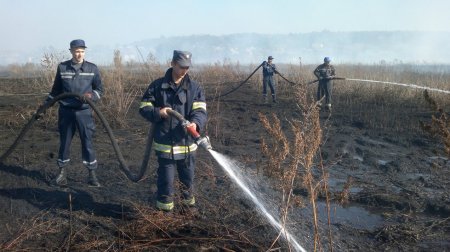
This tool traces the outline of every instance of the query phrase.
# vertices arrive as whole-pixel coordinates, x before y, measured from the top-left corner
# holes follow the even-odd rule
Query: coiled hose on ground
[[[3,163],[6,159],[14,150],[34,123],[48,108],[52,106],[58,101],[67,98],[77,98],[84,102],[88,103],[100,119],[101,122],[105,128],[110,139],[112,145],[117,157],[120,164],[121,169],[128,179],[134,182],[137,182],[141,180],[145,174],[148,167],[152,145],[153,140],[154,128],[154,124],[151,124],[148,133],[147,141],[143,160],[138,174],[133,174],[127,165],[112,130],[107,121],[103,115],[94,103],[90,100],[85,98],[81,95],[74,93],[64,93],[57,96],[49,102],[39,107],[32,117],[22,129],[20,133],[14,142],[0,158],[0,163]]]

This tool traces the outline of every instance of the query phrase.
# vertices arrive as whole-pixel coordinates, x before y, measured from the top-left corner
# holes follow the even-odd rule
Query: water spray
[[[297,241],[295,237],[282,225],[275,218],[267,209],[264,205],[249,188],[244,181],[240,178],[241,176],[240,170],[242,170],[237,163],[224,155],[210,149],[209,152],[227,173],[234,181],[247,195],[253,202],[257,207],[261,214],[268,219],[271,225],[276,228],[289,243],[293,245],[294,250],[304,252],[306,251]]]
[[[409,84],[393,82],[383,81],[370,80],[362,79],[343,78],[342,78],[341,79],[352,81],[367,82],[377,83],[381,83],[393,85],[408,87],[419,89],[429,90],[430,91],[434,91],[442,93],[450,94],[450,91],[434,88],[416,85],[414,84]]]
[[[203,137],[199,134],[194,126],[189,126],[191,123],[187,120],[179,113],[171,109],[167,109],[167,114],[171,116],[180,121],[183,126],[189,134],[193,137],[196,144],[201,147],[208,151],[212,156],[235,182],[247,195],[254,203],[258,208],[262,215],[268,219],[271,225],[275,227],[283,236],[289,243],[293,245],[296,251],[306,252],[306,251],[296,240],[290,233],[286,228],[281,225],[266,208],[244,182],[236,174],[239,168],[235,163],[225,156],[213,150],[210,142],[207,136]]]

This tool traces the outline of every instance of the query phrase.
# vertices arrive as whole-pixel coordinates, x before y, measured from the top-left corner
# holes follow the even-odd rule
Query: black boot
[[[67,185],[67,176],[66,172],[65,167],[61,167],[63,168],[60,168],[60,172],[57,177],[53,180],[53,184],[61,186],[66,185]]]
[[[96,175],[95,170],[89,170],[89,174],[88,183],[89,185],[95,187],[99,187],[101,186]]]

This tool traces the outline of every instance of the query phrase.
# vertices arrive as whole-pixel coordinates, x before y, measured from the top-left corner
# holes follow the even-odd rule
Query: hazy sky
[[[85,0],[71,1],[49,0],[0,0],[0,50],[19,51],[51,46],[59,49],[68,48],[69,41],[76,38],[82,38],[86,40],[87,45],[119,45],[146,39],[181,35],[204,34],[218,35],[249,32],[260,33],[302,33],[327,30],[332,31],[390,31],[394,30],[423,31],[450,31],[450,1],[446,0],[277,0],[161,0],[157,1],[147,0]]]

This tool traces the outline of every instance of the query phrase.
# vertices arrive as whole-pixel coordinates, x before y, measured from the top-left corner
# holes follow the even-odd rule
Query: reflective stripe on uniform
[[[195,151],[197,149],[197,145],[195,144],[190,145],[192,146],[174,146],[161,144],[154,142],[153,143],[154,149],[157,151],[165,153],[171,153],[173,147],[173,154],[183,154]]]
[[[206,103],[204,102],[193,102],[192,109],[193,110],[198,109],[202,109],[206,110]]]
[[[168,203],[164,203],[159,201],[156,202],[156,207],[161,210],[167,211],[171,211],[174,207],[174,203],[172,202]]]
[[[95,93],[99,100],[101,98],[99,92],[95,90],[92,91]]]
[[[96,74],[92,73],[79,73],[79,75],[84,76],[93,76]]]
[[[96,161],[98,160],[95,160],[91,162],[85,161],[83,161],[83,164],[86,165],[92,165],[98,162]]]
[[[140,108],[142,108],[148,106],[152,107],[153,106],[152,102],[141,102],[140,104]]]
[[[71,72],[61,72],[61,78],[64,79],[71,79],[74,75],[75,77],[75,73]]]

